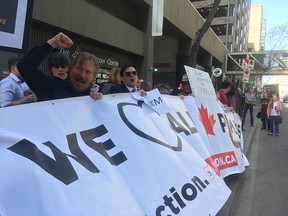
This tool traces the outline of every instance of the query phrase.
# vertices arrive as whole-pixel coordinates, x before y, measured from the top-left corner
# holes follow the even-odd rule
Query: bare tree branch
[[[189,62],[189,66],[194,67],[196,67],[198,53],[199,51],[200,43],[203,37],[211,25],[212,21],[216,14],[217,10],[218,6],[219,7],[221,0],[215,0],[211,8],[211,10],[203,25],[195,34],[194,39],[192,43],[191,49]]]

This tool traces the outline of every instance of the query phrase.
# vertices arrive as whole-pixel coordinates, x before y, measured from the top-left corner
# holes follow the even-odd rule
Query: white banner
[[[195,100],[196,103],[185,103],[190,114],[202,139],[205,144],[205,148],[209,150],[209,157],[203,157],[208,164],[219,174],[223,177],[236,173],[240,173],[245,170],[245,166],[249,166],[249,162],[243,153],[244,146],[241,128],[241,120],[238,114],[231,112],[231,108],[224,108],[219,101],[204,99],[206,98],[196,97]],[[196,152],[200,152],[198,148]]]
[[[164,6],[164,0],[153,0],[152,13],[152,36],[162,36],[163,32],[163,28]]]
[[[242,172],[245,168],[245,156],[240,152],[242,139],[241,130],[235,137],[240,144],[239,148],[232,144],[228,127],[223,126],[226,117],[222,117],[221,109],[209,109],[216,104],[207,100],[198,100],[188,96],[183,100],[175,96],[162,96],[171,110],[165,114],[159,115],[145,103],[132,98],[130,94],[106,95],[102,100],[94,101],[88,97],[81,97],[9,107],[0,109],[0,173],[0,216],[43,215],[126,215],[158,215],[192,215],[216,215],[229,197],[230,191],[222,178],[233,173]],[[203,118],[207,106],[210,118],[209,122],[216,122],[213,127],[203,127],[202,123],[207,121],[197,119],[197,113]],[[223,161],[229,165],[218,164],[220,154],[225,154]],[[227,119],[235,118],[228,113]],[[199,110],[199,103],[203,104],[203,108]],[[212,129],[215,134],[210,137]]]

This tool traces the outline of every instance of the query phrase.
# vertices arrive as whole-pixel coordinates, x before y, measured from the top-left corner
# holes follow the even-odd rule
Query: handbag
[[[261,111],[259,111],[256,116],[257,118],[261,118],[262,116],[262,115]]]
[[[281,116],[277,116],[275,121],[276,123],[281,124],[282,122],[282,116],[280,115]]]

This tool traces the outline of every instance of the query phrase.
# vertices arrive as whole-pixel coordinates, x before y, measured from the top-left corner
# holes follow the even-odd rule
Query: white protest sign
[[[195,97],[201,97],[210,98],[216,100],[217,96],[216,98],[215,90],[212,83],[211,78],[210,78],[208,73],[194,68],[188,66],[184,66],[188,77],[192,92]]]
[[[147,95],[142,97],[140,94],[140,92],[136,92],[132,94],[132,97],[136,99],[144,102],[156,112],[160,115],[169,112],[170,108],[166,103],[159,91],[158,89],[154,89],[152,90],[147,92]]]

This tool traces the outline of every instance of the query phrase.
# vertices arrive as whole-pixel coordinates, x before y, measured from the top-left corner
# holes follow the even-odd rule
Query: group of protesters
[[[68,36],[62,33],[59,33],[40,46],[34,47],[29,53],[22,58],[12,58],[8,60],[9,73],[2,72],[0,84],[0,107],[16,105],[38,101],[42,101],[88,95],[95,100],[102,98],[104,94],[122,93],[140,91],[141,96],[145,96],[147,91],[150,91],[152,88],[150,83],[139,78],[139,76],[136,65],[130,63],[123,65],[121,69],[113,68],[111,69],[108,82],[104,85],[100,86],[95,82],[96,75],[99,69],[99,64],[96,56],[87,52],[82,52],[78,54],[72,63],[67,55],[58,50],[71,47],[74,43]],[[244,95],[242,87],[228,80],[224,80],[221,85],[221,89],[217,91],[217,97],[223,105],[231,107],[233,111],[237,112],[242,120],[242,130],[245,131],[244,126],[246,115],[249,109],[251,127],[254,127],[253,107],[256,103],[256,99],[251,86]],[[269,102],[267,97],[264,93],[259,108],[262,113],[262,128],[266,130],[266,123],[269,130],[269,135],[275,134],[277,137],[279,134],[279,124],[275,123],[275,118],[281,114],[282,107],[275,95]],[[189,80],[186,74],[184,74],[178,86],[173,89],[168,85],[164,83],[158,83],[153,87],[158,89],[161,94],[168,94],[184,96],[193,95]],[[39,65],[43,62],[48,55],[48,65],[52,75],[48,75],[38,69]],[[272,123],[275,127],[271,127]]]
[[[22,58],[12,58],[8,60],[8,66],[10,71],[9,75],[0,81],[0,107],[3,107],[28,103],[35,101],[42,101],[65,98],[89,95],[96,100],[102,98],[104,94],[121,93],[139,91],[143,95],[152,88],[150,83],[138,78],[138,72],[135,65],[128,63],[123,65],[121,69],[112,68],[109,75],[109,80],[104,86],[100,86],[95,82],[96,75],[99,69],[99,65],[96,56],[87,52],[82,52],[78,54],[72,63],[67,55],[58,50],[68,48],[73,45],[73,41],[66,35],[62,33],[59,33],[40,46],[34,47],[29,53]],[[191,90],[187,76],[182,79],[176,92],[175,89],[175,96],[180,94],[187,95],[191,94]],[[172,94],[172,91],[168,85],[164,83],[160,83],[155,86],[163,94]],[[51,74],[49,75],[38,69],[39,65],[44,61],[48,55],[48,64]]]

